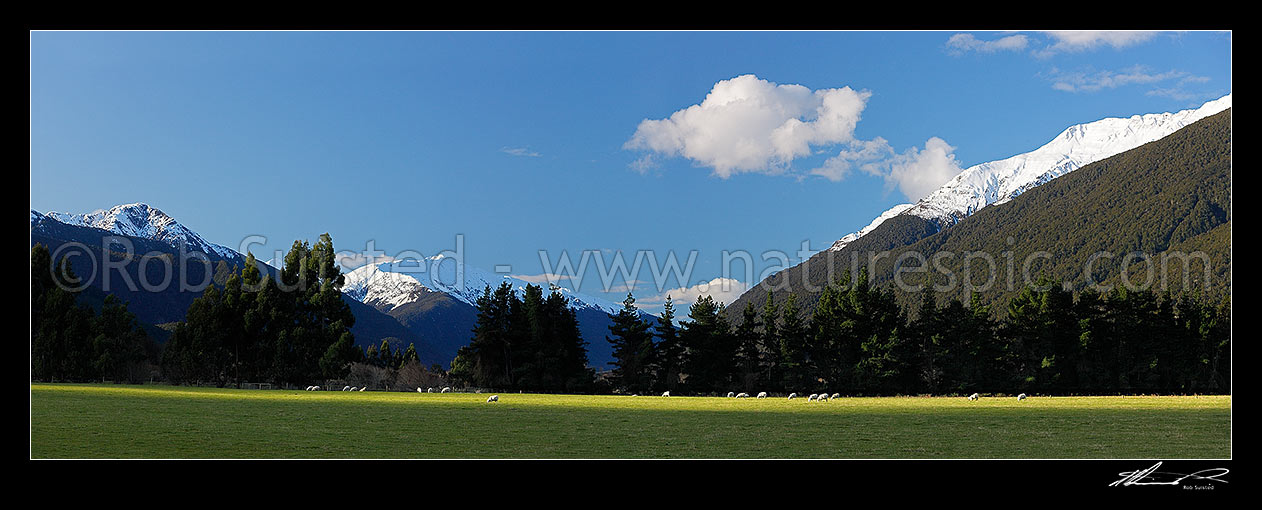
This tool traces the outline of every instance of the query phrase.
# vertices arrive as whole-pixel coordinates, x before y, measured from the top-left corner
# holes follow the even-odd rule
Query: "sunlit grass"
[[[983,398],[978,401],[947,397],[840,398],[827,403],[785,398],[757,399],[501,394],[499,403],[486,404],[486,394],[247,390],[161,386],[75,385],[31,384],[31,458],[1225,458],[1230,457],[1230,397],[1033,397],[1020,403],[1014,398]]]

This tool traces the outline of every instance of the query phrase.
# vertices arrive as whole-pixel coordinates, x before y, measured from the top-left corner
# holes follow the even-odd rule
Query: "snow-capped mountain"
[[[503,280],[508,282],[519,295],[523,294],[529,282],[508,276],[498,275],[465,265],[454,258],[438,255],[419,261],[415,260],[380,262],[364,265],[346,274],[343,292],[350,297],[386,312],[416,300],[425,293],[441,292],[473,307],[486,286],[497,288]],[[616,315],[622,304],[578,293],[564,287],[558,287],[558,291],[569,300],[571,307],[579,309],[589,308]]]
[[[1109,118],[1069,127],[1048,143],[1033,151],[1001,160],[984,163],[967,168],[947,183],[914,204],[900,204],[883,213],[864,229],[844,236],[833,244],[830,250],[839,250],[874,229],[887,219],[903,214],[914,215],[934,222],[941,228],[948,227],[988,205],[1001,204],[1033,188],[1083,166],[1138,147],[1166,136],[1196,121],[1230,108],[1232,99],[1230,94],[1209,102],[1199,108],[1170,113],[1135,115],[1128,118]]]
[[[184,226],[160,210],[143,203],[135,203],[115,206],[107,210],[98,210],[85,214],[77,214],[52,212],[42,215],[33,210],[31,220],[33,226],[40,218],[47,217],[66,224],[96,228],[127,236],[138,237],[163,242],[177,248],[183,247],[191,251],[199,251],[225,258],[234,259],[242,256],[236,251],[220,245],[208,242],[198,234]]]

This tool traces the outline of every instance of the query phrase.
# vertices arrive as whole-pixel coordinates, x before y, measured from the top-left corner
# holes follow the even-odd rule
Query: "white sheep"
[[[735,393],[733,392],[728,392],[727,395],[728,398],[733,398],[735,395]]]
[[[664,393],[663,391],[662,397],[670,397],[670,393],[669,391],[665,391]]]
[[[767,398],[767,394],[764,390],[764,392],[760,392],[756,397],[760,399]]]
[[[829,400],[839,398],[839,393],[834,393],[830,395]]]
[[[441,393],[446,393],[450,392],[451,388],[449,387],[444,387],[441,389]]]
[[[312,389],[312,391],[320,391],[320,387],[318,386],[313,386]]]
[[[432,387],[428,387],[426,391],[428,393],[433,393],[434,388]]]
[[[796,397],[798,395],[795,393],[790,393],[787,398],[790,399],[792,399]]]
[[[967,398],[971,401],[975,401],[979,399],[979,394],[977,393],[973,393]]]
[[[348,385],[343,387],[342,391],[348,391],[350,388],[350,386]]]
[[[743,393],[739,393],[734,397],[739,398],[747,398],[750,396],[746,393],[742,392]]]
[[[817,400],[819,396],[818,394],[810,394],[808,397],[808,402]]]
[[[416,391],[419,393],[424,393],[423,389],[420,387],[418,387]]]
[[[366,387],[361,387],[358,391],[362,392],[366,390]]]
[[[311,391],[312,386],[307,386],[305,389],[305,391]]]
[[[498,402],[498,395],[491,395],[487,400],[488,403],[493,402]]]
[[[1024,400],[1027,398],[1027,395],[1023,393],[1022,393],[1018,395],[1017,398],[1019,401]]]

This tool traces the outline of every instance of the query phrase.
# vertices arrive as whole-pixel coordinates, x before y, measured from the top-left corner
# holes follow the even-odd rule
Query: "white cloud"
[[[519,279],[531,283],[538,284],[549,283],[556,284],[563,280],[571,280],[573,276],[557,274],[543,273],[536,275],[509,275],[513,278]]]
[[[510,155],[522,157],[542,157],[540,153],[532,151],[527,148],[516,148],[502,147],[500,151]]]
[[[728,304],[733,302],[748,290],[748,285],[736,279],[719,277],[690,287],[684,287],[668,290],[657,296],[646,297],[642,300],[649,308],[655,308],[663,303],[669,295],[676,309],[676,315],[686,315],[688,307],[703,296],[709,295],[717,302]]]
[[[1060,52],[1077,52],[1094,49],[1103,46],[1110,46],[1116,49],[1120,49],[1145,42],[1153,38],[1159,32],[1149,31],[1048,31],[1043,32],[1057,42],[1034,52],[1035,56],[1042,58],[1048,57]]]
[[[943,185],[962,171],[953,153],[954,148],[938,137],[931,137],[927,141],[923,150],[913,147],[901,154],[894,156],[889,162],[888,172],[885,176],[888,187],[897,187],[911,201],[919,200]]]
[[[950,37],[946,44],[948,53],[959,56],[967,52],[988,53],[995,53],[1001,51],[1021,51],[1027,47],[1029,40],[1027,36],[1019,34],[988,41],[978,39],[970,33],[958,33]]]
[[[395,260],[394,258],[383,254],[373,254],[372,252],[362,253],[356,252],[345,251],[335,253],[335,260],[338,265],[348,271],[368,264],[382,262],[390,262]]]
[[[870,141],[864,141],[856,140],[850,144],[850,149],[841,151],[838,155],[827,159],[821,167],[810,170],[810,174],[824,177],[834,182],[838,182],[845,178],[856,165],[871,174],[882,175],[875,162],[884,160],[893,155],[894,151],[885,139],[879,136]]]
[[[639,173],[644,174],[658,167],[658,165],[652,156],[652,154],[646,154],[632,162],[629,167]]]
[[[1067,72],[1054,68],[1048,75],[1052,82],[1052,89],[1068,92],[1094,92],[1105,89],[1112,89],[1128,85],[1156,83],[1181,78],[1180,85],[1188,83],[1202,83],[1209,79],[1205,77],[1189,76],[1186,72],[1174,70],[1161,73],[1150,72],[1142,66],[1137,65],[1118,71],[1111,71],[1107,70],[1092,72],[1075,71]]]
[[[779,85],[749,74],[716,83],[701,103],[677,111],[664,119],[645,119],[640,123],[631,139],[624,144],[624,149],[643,150],[669,157],[682,156],[699,165],[709,167],[722,179],[737,173],[752,172],[770,174],[784,173],[795,158],[811,155],[813,146],[824,146],[850,142],[856,125],[870,95],[867,91],[856,92],[848,87],[815,90],[799,85]],[[641,158],[631,166],[641,172],[652,163],[652,159]]]
[[[854,169],[883,178],[888,189],[896,188],[912,201],[919,200],[947,182],[963,170],[953,154],[955,149],[941,138],[931,137],[926,142],[924,148],[912,147],[900,154],[895,152],[885,139],[878,137],[873,140],[852,143],[849,150],[843,150],[838,155],[828,159],[821,168],[811,170],[811,174],[821,176],[838,182]]]

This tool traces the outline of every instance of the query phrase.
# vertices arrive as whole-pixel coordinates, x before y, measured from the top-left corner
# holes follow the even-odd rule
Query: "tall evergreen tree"
[[[613,357],[613,380],[615,385],[629,392],[642,393],[650,389],[653,383],[654,342],[649,323],[640,317],[639,309],[635,305],[635,299],[629,292],[619,312],[612,316],[612,323],[608,328],[611,334],[605,338],[611,344]]]
[[[758,316],[758,311],[751,302],[747,302],[745,308],[742,312],[742,319],[733,332],[733,340],[736,344],[734,372],[732,378],[736,386],[746,392],[752,392],[759,376],[763,374],[764,355],[761,345],[763,335],[760,331],[763,325]]]
[[[654,327],[654,335],[658,338],[657,345],[657,355],[654,365],[654,371],[657,375],[658,389],[677,392],[679,388],[684,356],[684,350],[679,340],[678,331],[675,324],[674,308],[672,299],[668,294],[661,313]]]
[[[804,321],[796,304],[796,295],[792,293],[787,298],[781,315],[782,321],[779,331],[780,370],[782,377],[778,387],[787,391],[795,391],[807,384],[809,375],[812,371],[808,364],[807,355],[807,348],[810,326]]]
[[[469,347],[472,369],[472,383],[480,386],[508,388],[512,386],[510,350],[510,302],[516,299],[510,285],[505,281],[493,291],[488,285],[476,302],[478,312],[477,321]]]
[[[736,347],[731,337],[730,327],[723,314],[724,305],[715,301],[711,296],[707,295],[697,300],[689,309],[689,321],[683,322],[679,340],[684,348],[684,360],[683,371],[686,375],[687,388],[695,392],[726,392],[733,383],[732,378]]]
[[[96,329],[98,333],[93,342],[95,359],[94,366],[96,373],[104,379],[120,382],[138,383],[143,381],[142,365],[146,358],[149,338],[132,313],[128,311],[126,305],[113,295],[107,295],[102,306],[101,314],[96,317]]]
[[[760,315],[762,327],[759,349],[763,357],[763,372],[759,384],[768,388],[773,388],[779,383],[779,369],[781,365],[781,342],[777,323],[780,307],[774,302],[772,293],[768,292],[767,297]]]
[[[94,349],[91,343],[96,334],[91,309],[77,303],[80,281],[65,257],[54,264],[46,247],[37,243],[32,249],[31,287],[32,323],[31,355],[33,379],[49,381],[86,381],[97,379],[94,367]]]

